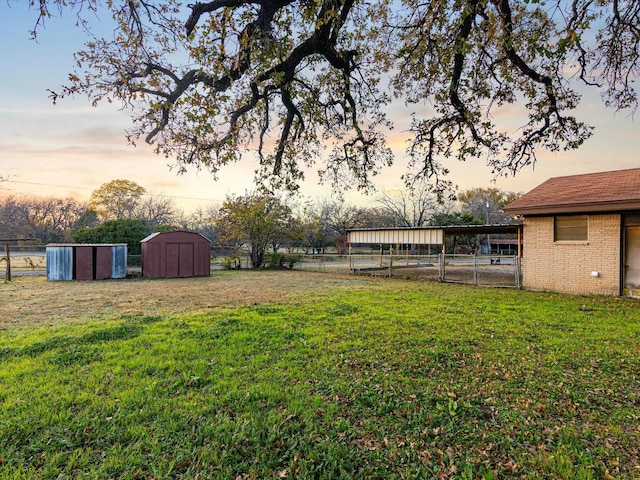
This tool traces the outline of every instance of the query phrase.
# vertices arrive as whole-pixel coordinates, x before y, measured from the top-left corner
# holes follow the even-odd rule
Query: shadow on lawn
[[[79,337],[69,336],[63,336],[55,337],[38,342],[19,348],[15,348],[7,347],[0,349],[0,361],[11,358],[26,356],[33,357],[58,349],[64,348],[66,349],[121,340],[127,340],[139,336],[143,329],[143,324],[153,323],[162,319],[156,316],[138,318],[133,322],[125,323],[112,327],[96,330],[85,334]]]

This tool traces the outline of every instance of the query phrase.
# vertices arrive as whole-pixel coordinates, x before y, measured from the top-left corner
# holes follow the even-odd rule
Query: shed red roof
[[[560,177],[552,178],[535,188],[504,208],[505,213],[512,215],[538,215],[564,213],[578,213],[640,210],[640,168]]]

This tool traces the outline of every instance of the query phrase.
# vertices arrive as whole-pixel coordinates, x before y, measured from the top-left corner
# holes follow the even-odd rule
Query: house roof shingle
[[[504,208],[505,213],[512,215],[536,215],[570,213],[606,212],[617,211],[640,210],[640,168],[594,173],[552,178],[535,188]]]

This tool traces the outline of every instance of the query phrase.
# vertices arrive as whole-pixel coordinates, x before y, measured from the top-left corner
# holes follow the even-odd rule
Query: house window
[[[588,215],[575,215],[573,216],[559,216],[554,218],[554,241],[588,241]]]

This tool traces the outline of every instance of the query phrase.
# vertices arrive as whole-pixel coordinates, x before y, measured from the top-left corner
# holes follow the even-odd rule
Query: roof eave
[[[587,202],[558,205],[545,205],[504,207],[504,212],[509,215],[535,216],[559,214],[568,214],[607,213],[640,210],[640,199],[632,199],[634,200],[622,201],[619,200],[606,202]]]

